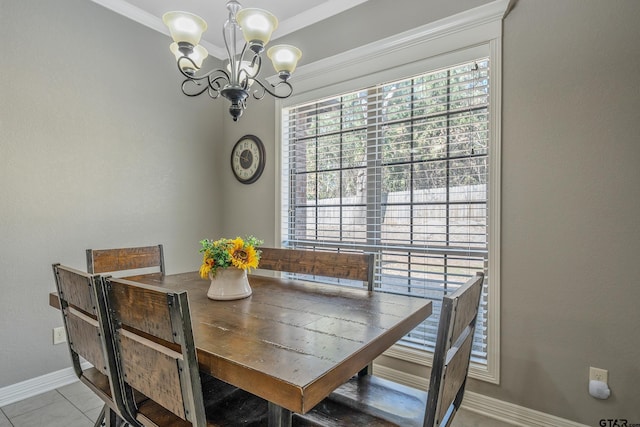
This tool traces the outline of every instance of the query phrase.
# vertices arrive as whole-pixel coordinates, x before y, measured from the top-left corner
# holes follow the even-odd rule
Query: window
[[[288,199],[289,214],[285,239],[291,246],[320,248],[330,250],[362,250],[377,254],[375,290],[421,296],[434,300],[434,315],[402,340],[402,344],[433,351],[441,298],[453,291],[477,271],[484,271],[487,263],[487,176],[489,95],[488,58],[481,58],[476,61],[285,109],[284,118],[288,136],[289,185],[292,190]],[[482,314],[477,330],[473,355],[475,362],[486,363],[486,325]],[[485,303],[480,313],[487,313]]]
[[[341,55],[307,72],[309,78],[295,85],[302,93],[278,103],[282,138],[281,153],[281,240],[285,245],[335,251],[365,251],[377,254],[375,290],[413,295],[434,300],[433,315],[385,354],[422,364],[433,349],[442,296],[453,291],[478,271],[485,271],[486,279],[472,356],[471,376],[498,384],[499,326],[500,125],[500,48],[501,18],[507,3],[494,3],[471,14],[465,13],[398,37],[396,41],[388,41]],[[407,62],[407,58],[418,50],[424,58]]]

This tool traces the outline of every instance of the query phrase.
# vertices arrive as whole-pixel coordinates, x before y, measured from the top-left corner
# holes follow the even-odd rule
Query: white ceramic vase
[[[246,270],[237,269],[233,267],[218,269],[214,277],[210,272],[209,277],[211,281],[210,287],[207,293],[207,298],[214,300],[231,300],[240,299],[248,297],[252,294],[252,290],[248,281]]]

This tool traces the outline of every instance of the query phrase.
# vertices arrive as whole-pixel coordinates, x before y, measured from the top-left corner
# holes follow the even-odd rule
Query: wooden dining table
[[[200,370],[263,398],[269,402],[269,426],[290,426],[292,412],[303,413],[307,412],[340,385],[356,374],[428,317],[432,310],[431,302],[425,299],[381,292],[370,292],[364,289],[257,275],[249,275],[249,281],[254,293],[248,298],[229,301],[214,301],[206,297],[210,281],[201,279],[197,272],[165,275],[158,273],[127,277],[128,280],[175,290],[187,290],[194,336]],[[49,304],[57,306],[57,295],[53,292]]]

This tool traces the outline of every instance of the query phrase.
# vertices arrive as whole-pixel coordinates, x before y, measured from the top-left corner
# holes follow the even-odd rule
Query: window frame
[[[402,78],[483,56],[490,57],[490,114],[489,167],[488,236],[489,254],[488,271],[489,275],[487,365],[471,364],[470,377],[496,384],[500,382],[500,228],[501,138],[501,66],[502,21],[512,3],[508,0],[499,0],[431,23],[386,39],[298,68],[294,84],[297,93],[289,98],[276,101],[276,171],[276,231],[275,240],[281,241],[282,231],[286,226],[287,215],[281,214],[284,206],[282,182],[288,178],[282,167],[283,145],[282,110],[287,107],[376,84],[396,78]],[[401,345],[395,345],[383,355],[424,366],[431,366],[431,353]]]

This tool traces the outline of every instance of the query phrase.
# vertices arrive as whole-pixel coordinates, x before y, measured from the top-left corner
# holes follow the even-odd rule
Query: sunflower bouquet
[[[203,239],[200,243],[202,247],[199,252],[203,254],[203,260],[199,272],[201,277],[204,279],[208,278],[210,272],[214,277],[219,268],[234,267],[243,270],[248,270],[258,267],[260,256],[260,251],[256,248],[264,242],[252,236],[243,239],[237,236],[235,239],[228,239],[224,238],[217,240]]]

